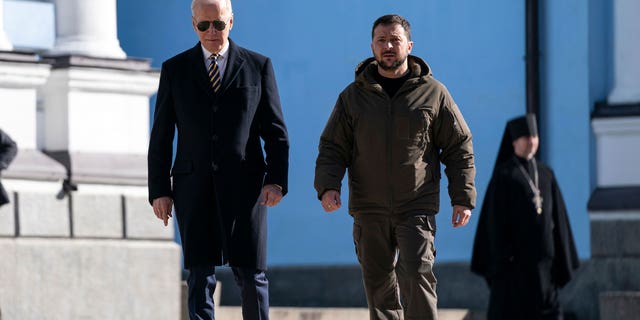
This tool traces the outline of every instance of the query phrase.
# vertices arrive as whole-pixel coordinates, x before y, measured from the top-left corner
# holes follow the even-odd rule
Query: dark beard
[[[397,60],[391,65],[389,66],[384,64],[382,59],[378,60],[377,61],[380,68],[386,71],[392,71],[397,70],[400,66],[404,64],[404,63],[407,59],[407,57],[404,57],[404,58]]]

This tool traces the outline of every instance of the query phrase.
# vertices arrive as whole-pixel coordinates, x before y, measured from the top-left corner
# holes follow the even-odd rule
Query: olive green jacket
[[[426,62],[415,56],[409,56],[408,61],[411,75],[393,97],[389,97],[373,77],[377,70],[377,62],[372,58],[365,60],[357,67],[355,81],[346,87],[340,95],[320,139],[314,183],[319,199],[325,191],[332,189],[340,191],[342,180],[347,169],[349,176],[349,214],[376,214],[407,215],[424,213],[433,214],[439,212],[440,162],[444,164],[449,183],[448,189],[452,205],[461,205],[471,208],[475,208],[476,192],[474,184],[475,171],[471,132],[452,98],[443,84],[433,77]]]

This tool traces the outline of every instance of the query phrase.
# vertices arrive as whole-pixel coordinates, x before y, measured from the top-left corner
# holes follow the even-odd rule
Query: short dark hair
[[[374,23],[371,32],[373,40],[375,28],[379,25],[387,25],[398,24],[405,30],[405,34],[408,40],[411,41],[411,35],[410,31],[411,27],[409,22],[401,16],[396,14],[390,14],[379,17]]]

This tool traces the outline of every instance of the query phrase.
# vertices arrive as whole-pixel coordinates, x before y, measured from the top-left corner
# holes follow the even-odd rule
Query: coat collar
[[[233,82],[244,65],[244,59],[241,49],[229,38],[229,44],[228,59],[225,74],[222,80],[222,84],[218,95],[225,92]],[[191,66],[197,86],[213,97],[213,93],[209,85],[209,81],[206,67],[203,62],[203,51],[200,43],[198,42],[191,50],[190,54]]]
[[[242,52],[236,44],[229,38],[229,52],[225,75],[222,80],[222,84],[221,89],[223,92],[226,91],[233,82],[238,75],[244,64],[244,58]]]

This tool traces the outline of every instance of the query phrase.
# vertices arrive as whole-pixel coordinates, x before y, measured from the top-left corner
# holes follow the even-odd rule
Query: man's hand
[[[274,184],[268,184],[263,187],[262,191],[262,195],[263,201],[262,199],[261,205],[266,205],[264,206],[272,207],[276,205],[280,202],[283,197],[282,192],[282,187]]]
[[[172,208],[173,202],[172,198],[167,196],[157,198],[153,200],[152,204],[154,212],[158,219],[163,220],[165,226],[169,225],[168,224],[168,220],[172,215]]]
[[[471,216],[471,209],[467,207],[458,205],[454,205],[453,208],[452,223],[454,228],[459,228],[457,227],[465,226],[468,222]]]
[[[332,212],[340,208],[341,206],[340,194],[338,191],[334,190],[328,190],[323,193],[321,200],[321,204],[323,208],[326,212]]]

